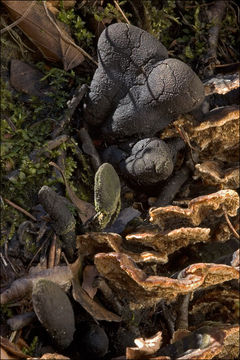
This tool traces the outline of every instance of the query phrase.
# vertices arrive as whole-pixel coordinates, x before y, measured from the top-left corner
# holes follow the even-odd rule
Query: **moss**
[[[96,21],[101,22],[107,19],[109,22],[113,20],[117,20],[120,21],[125,22],[125,20],[123,16],[115,6],[109,2],[106,5],[101,7],[93,6],[91,10],[93,14]],[[124,0],[122,1],[118,1],[120,8],[125,11],[124,12],[124,13],[128,20],[131,20],[132,15],[131,13],[124,10],[124,7],[127,3],[127,2],[128,1]]]
[[[28,102],[23,102],[20,94],[10,91],[6,82],[1,81],[1,108],[2,120],[1,133],[2,145],[1,149],[2,185],[2,194],[7,198],[29,211],[38,201],[37,194],[42,185],[54,186],[59,180],[54,174],[53,169],[49,164],[50,160],[55,160],[60,154],[63,149],[66,155],[65,164],[65,171],[67,180],[73,184],[72,178],[77,167],[77,161],[74,148],[70,142],[66,142],[54,150],[39,155],[37,161],[33,161],[30,155],[34,150],[42,149],[45,143],[52,138],[50,136],[55,124],[61,116],[68,100],[71,96],[71,90],[75,86],[75,74],[73,71],[69,72],[56,68],[49,69],[44,63],[38,63],[38,67],[44,72],[44,77],[54,89],[52,95],[53,103],[46,104],[35,98],[31,98]],[[26,219],[23,215],[7,204],[3,205],[4,211],[1,220],[1,224],[3,231],[3,239],[10,238],[9,229],[12,231],[13,227],[9,228],[14,225],[14,231],[22,221]]]
[[[36,352],[39,340],[37,336],[35,336],[30,344],[28,348],[24,348],[23,347],[22,352],[25,354],[29,356],[34,356]]]
[[[93,50],[93,44],[94,34],[87,30],[85,26],[87,22],[83,21],[83,20],[81,16],[77,14],[73,8],[68,10],[67,10],[63,8],[65,7],[61,6],[61,10],[58,14],[58,19],[64,23],[70,26],[71,32],[76,41],[77,45],[78,44],[86,50]]]
[[[170,27],[177,24],[180,25],[179,18],[177,17],[175,12],[176,4],[175,0],[169,0],[163,3],[162,9],[159,5],[154,6],[150,0],[143,0],[149,20],[151,26],[150,33],[160,40],[167,48],[173,40],[171,33],[169,30]]]

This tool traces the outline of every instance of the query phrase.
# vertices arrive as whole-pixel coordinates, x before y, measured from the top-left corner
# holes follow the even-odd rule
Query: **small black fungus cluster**
[[[113,146],[103,156],[121,171],[123,175],[136,179],[139,183],[148,184],[153,184],[168,177],[173,172],[175,152],[171,149],[158,138],[150,139],[169,124],[176,119],[178,115],[192,111],[200,105],[204,98],[204,88],[202,82],[190,67],[179,60],[168,58],[168,51],[160,42],[147,32],[134,26],[122,23],[111,25],[104,30],[98,41],[98,67],[94,75],[87,100],[85,111],[85,119],[90,125],[100,126],[107,139],[112,139],[116,142],[125,142],[126,151]],[[140,138],[140,142],[135,144]]]

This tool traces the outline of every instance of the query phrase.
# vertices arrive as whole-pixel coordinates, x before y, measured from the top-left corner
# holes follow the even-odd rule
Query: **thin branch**
[[[1,252],[0,253],[0,257],[5,267],[8,265],[7,262]]]
[[[227,213],[227,211],[224,205],[223,204],[223,209],[225,218],[228,225],[234,236],[238,239],[240,239],[240,236],[235,229],[230,221],[229,217]]]
[[[121,8],[116,0],[114,0],[114,2],[116,9],[120,12],[127,24],[131,24],[130,23],[125,14]]]
[[[8,203],[8,204],[24,214],[25,215],[29,217],[34,221],[37,221],[37,219],[27,211],[18,205],[11,201],[6,198],[3,200]]]
[[[53,268],[55,264],[56,247],[56,235],[55,233],[51,242],[49,253],[48,260],[48,268]]]
[[[29,6],[25,11],[22,16],[11,24],[7,26],[3,29],[0,31],[0,35],[2,35],[7,31],[11,30],[12,28],[16,26],[25,19],[28,15],[33,6],[36,4],[36,1],[32,1]]]

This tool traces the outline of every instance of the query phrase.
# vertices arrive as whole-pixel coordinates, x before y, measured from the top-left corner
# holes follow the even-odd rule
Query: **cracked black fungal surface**
[[[153,136],[158,132],[162,130],[179,115],[191,111],[200,105],[204,98],[204,88],[202,82],[190,67],[179,60],[168,58],[167,50],[160,42],[147,32],[134,26],[121,23],[117,23],[106,28],[101,35],[98,42],[98,68],[95,73],[90,88],[85,111],[85,117],[88,123],[95,126],[100,126],[107,139],[127,140],[132,137],[136,141],[143,138]],[[166,177],[165,174],[171,174],[173,166],[169,156],[169,168],[162,177],[157,169],[164,168],[167,163],[165,157],[167,152],[171,153],[171,150],[155,139],[155,145],[163,150],[163,159],[158,155],[158,160],[151,161],[152,165],[148,182],[154,183]],[[140,183],[145,161],[138,161],[138,167],[135,161],[128,160],[122,168],[123,174],[137,177]],[[156,154],[156,150],[145,139],[145,143],[141,143],[136,147],[132,147],[128,154],[131,158],[139,154],[139,149],[148,147],[148,156]],[[135,168],[131,169],[131,162]],[[141,149],[140,153],[146,153]]]

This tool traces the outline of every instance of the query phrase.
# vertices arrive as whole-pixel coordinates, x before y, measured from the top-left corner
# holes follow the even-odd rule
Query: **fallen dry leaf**
[[[229,216],[236,216],[239,205],[239,197],[236,191],[228,189],[207,195],[202,196],[195,198],[189,202],[187,209],[181,208],[177,206],[169,206],[150,209],[149,213],[151,217],[150,216],[150,221],[154,224],[156,224],[163,228],[167,227],[166,226],[166,222],[169,227],[169,222],[170,220],[174,228],[178,226],[183,221],[185,226],[188,223],[196,226],[200,225],[202,221],[206,219],[210,221],[212,217],[213,218],[219,218],[224,214],[223,209],[223,205],[226,211]]]
[[[171,344],[175,343],[177,341],[181,340],[185,337],[191,334],[191,331],[190,331],[186,329],[185,329],[180,328],[175,331],[174,332],[170,341]]]
[[[47,60],[55,62],[62,61],[65,71],[69,70],[77,66],[84,61],[84,57],[78,46],[74,44],[74,41],[66,31],[62,23],[56,19],[52,13],[48,10],[48,15],[42,3],[37,1],[12,1],[2,0],[2,2],[7,9],[12,19],[17,20],[23,17],[17,25],[25,34],[39,49]]]
[[[149,358],[149,356],[153,354],[157,351],[158,351],[161,345],[162,341],[162,332],[160,331],[153,336],[149,338],[143,339],[145,338],[138,338],[134,340],[134,341],[137,346],[138,347],[127,347],[126,350],[126,359],[144,359]]]
[[[147,276],[145,272],[138,267],[131,258],[125,254],[119,253],[100,253],[94,256],[95,264],[99,273],[109,281],[111,286],[120,297],[124,295],[124,297],[129,299],[131,308],[138,307],[150,306],[162,299],[167,299],[171,300],[175,299],[178,294],[185,294],[194,291],[195,289],[208,287],[234,279],[238,279],[239,275],[239,271],[235,267],[219,264],[200,263],[191,265],[180,272],[177,279],[161,276]]]
[[[96,320],[114,321],[119,322],[121,321],[121,317],[104,308],[102,305],[94,301],[82,288],[80,284],[79,278],[80,260],[81,259],[77,259],[76,262],[70,265],[72,273],[72,294],[74,299]]]

